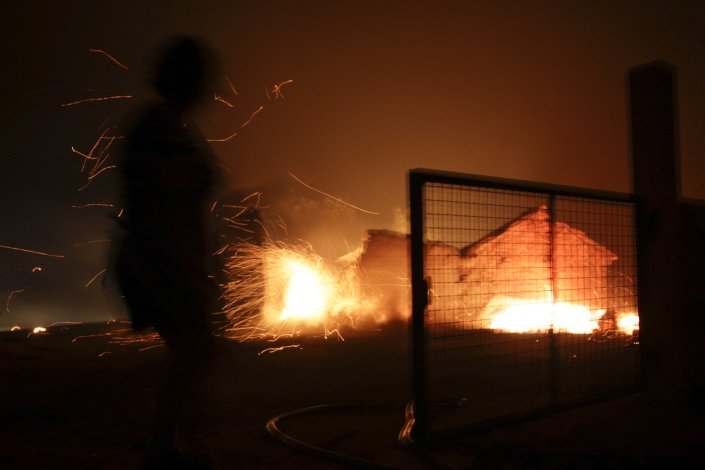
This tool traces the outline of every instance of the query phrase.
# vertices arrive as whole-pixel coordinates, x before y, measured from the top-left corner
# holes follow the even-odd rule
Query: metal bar
[[[409,186],[410,221],[411,230],[410,239],[410,247],[412,298],[412,326],[411,330],[412,342],[412,375],[415,425],[412,431],[412,438],[421,445],[429,439],[428,433],[426,385],[425,316],[426,307],[428,302],[428,286],[424,276],[424,179],[417,173],[410,173],[408,182]]]
[[[554,319],[552,319],[551,326],[549,331],[550,341],[550,384],[549,401],[551,406],[554,407],[558,404],[559,399],[560,381],[560,369],[557,338],[555,330]],[[549,220],[549,265],[550,279],[552,294],[552,301],[555,303],[558,299],[558,288],[556,268],[555,218],[555,194],[551,194],[549,198],[548,208]]]
[[[410,174],[415,174],[424,181],[431,181],[439,183],[466,185],[471,184],[478,187],[482,187],[540,193],[544,194],[549,193],[559,196],[575,196],[612,201],[634,201],[633,194],[583,188],[526,181],[451,172],[421,168],[411,169]]]

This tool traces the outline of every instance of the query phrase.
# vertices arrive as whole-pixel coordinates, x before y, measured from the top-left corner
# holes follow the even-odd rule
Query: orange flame
[[[367,322],[377,323],[382,317],[376,312],[377,299],[362,298],[354,269],[342,267],[325,261],[308,247],[269,243],[263,246],[242,243],[235,248],[227,266],[232,279],[225,286],[226,309],[229,325],[225,332],[226,336],[237,340],[272,338],[297,335],[305,331],[322,330],[324,336],[335,334],[340,337],[339,328],[343,326],[354,326]]]
[[[495,330],[514,333],[545,332],[551,331],[578,334],[588,334],[601,329],[600,322],[607,312],[604,308],[596,309],[576,303],[551,301],[550,290],[546,299],[537,300],[517,298],[497,295],[488,303],[482,315],[481,326]],[[609,330],[630,335],[639,329],[639,319],[638,314],[632,312],[616,314],[616,323]]]
[[[262,247],[250,244],[241,244],[234,250],[227,267],[232,277],[225,287],[228,304],[226,309],[229,322],[225,336],[239,340],[294,336],[321,328],[326,336],[335,333],[343,326],[377,325],[387,318],[379,298],[364,297],[354,266],[345,268],[333,263],[327,263],[308,247],[297,247],[271,243]],[[549,289],[541,299],[529,299],[496,295],[488,303],[472,327],[511,333],[557,332],[575,334],[590,334],[597,331],[607,331],[630,335],[639,330],[639,318],[636,312],[619,312],[610,315],[612,320],[605,321],[607,308],[593,308],[581,304],[554,300]]]

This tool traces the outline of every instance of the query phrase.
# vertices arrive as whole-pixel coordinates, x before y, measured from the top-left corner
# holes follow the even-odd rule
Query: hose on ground
[[[266,424],[266,430],[273,437],[283,443],[292,447],[316,453],[345,464],[354,466],[358,468],[390,470],[396,468],[365,459],[337,452],[297,439],[281,430],[278,425],[282,421],[297,416],[316,412],[338,410],[336,411],[387,410],[400,410],[402,407],[391,405],[349,404],[320,404],[290,411],[280,414],[270,419]],[[434,468],[448,470],[454,468],[445,464],[415,445],[411,437],[410,432],[413,425],[413,406],[410,402],[405,408],[405,422],[399,434],[399,442],[414,451],[416,455]]]

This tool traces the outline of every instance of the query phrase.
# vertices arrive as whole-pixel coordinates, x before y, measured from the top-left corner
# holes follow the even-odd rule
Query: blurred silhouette
[[[210,248],[207,233],[208,202],[218,177],[214,156],[198,129],[187,119],[211,90],[210,83],[215,71],[214,55],[206,44],[189,37],[175,37],[159,53],[152,83],[162,99],[144,108],[127,136],[126,151],[121,166],[124,211],[119,218],[122,236],[115,262],[115,272],[135,330],[154,327],[164,341],[169,352],[169,364],[165,386],[161,393],[154,439],[145,464],[149,468],[179,468],[197,463],[193,453],[184,453],[184,410],[197,411],[205,372],[212,359],[214,348],[210,314],[216,296],[215,287],[209,278]],[[197,468],[209,468],[210,463],[203,461]]]

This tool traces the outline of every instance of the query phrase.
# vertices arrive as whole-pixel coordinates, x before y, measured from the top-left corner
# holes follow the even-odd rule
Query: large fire
[[[243,242],[233,253],[227,268],[236,274],[226,286],[227,312],[229,320],[226,335],[234,339],[270,339],[307,333],[340,334],[339,329],[344,326],[362,328],[379,325],[394,315],[385,311],[386,304],[379,294],[371,294],[362,288],[359,272],[355,264],[343,264],[326,261],[314,253],[310,247],[268,243],[262,246]],[[639,328],[639,318],[635,312],[622,312],[609,314],[605,308],[593,308],[577,303],[553,300],[549,289],[542,300],[495,295],[485,308],[480,322],[473,326],[500,332],[516,333],[555,332],[578,334],[589,334],[599,330],[631,335]],[[408,308],[401,316],[409,318]]]
[[[377,299],[362,296],[355,270],[349,266],[327,262],[305,245],[294,246],[282,244],[268,243],[262,246],[249,243],[242,243],[237,246],[228,262],[227,269],[234,274],[225,287],[226,313],[229,320],[226,335],[234,339],[275,339],[279,337],[319,332],[326,336],[336,334],[340,337],[339,328],[346,326],[358,327],[383,321],[385,317],[377,310]]]
[[[329,301],[335,287],[328,277],[321,275],[303,260],[291,258],[284,258],[279,273],[283,275],[284,288],[283,307],[279,316],[280,321],[291,319],[299,319],[303,321],[318,323],[325,315]]]
[[[492,312],[489,329],[512,333],[543,332],[551,331],[564,333],[581,334],[589,334],[598,330],[610,330],[631,335],[634,331],[639,329],[639,321],[637,313],[626,312],[616,315],[616,321],[608,323],[604,320],[607,313],[607,309],[591,309],[586,306],[574,303],[547,300],[538,302],[524,299],[499,296],[495,296],[488,307]]]

